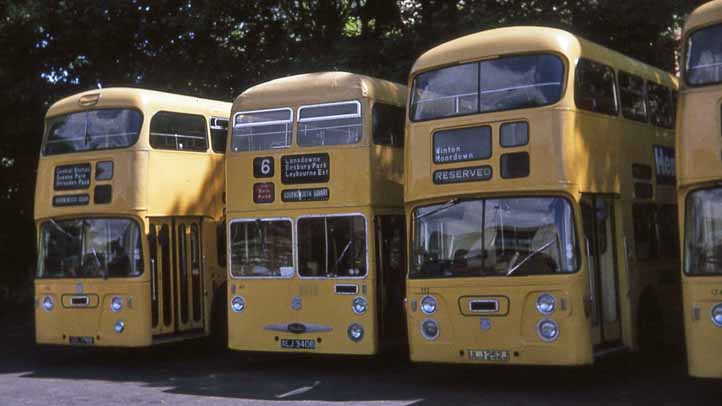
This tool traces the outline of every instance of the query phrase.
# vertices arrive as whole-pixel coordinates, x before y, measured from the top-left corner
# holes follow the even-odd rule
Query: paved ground
[[[276,355],[247,355],[225,352],[209,354],[202,345],[176,345],[148,350],[127,352],[45,351],[34,348],[30,323],[15,323],[0,330],[0,405],[124,405],[128,404],[151,405],[305,405],[328,404],[361,405],[550,405],[617,404],[722,405],[722,386],[719,381],[688,379],[678,356],[658,367],[642,367],[637,357],[628,354],[606,359],[591,368],[465,367],[438,365],[411,365],[395,360],[356,358],[289,358]]]

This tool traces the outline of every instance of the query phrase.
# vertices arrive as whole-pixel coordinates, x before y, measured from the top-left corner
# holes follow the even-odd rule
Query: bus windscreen
[[[50,220],[41,225],[38,278],[88,278],[111,277],[128,277],[139,276],[143,271],[143,258],[141,254],[141,235],[137,223],[129,219],[85,218],[86,219]]]
[[[577,268],[574,225],[571,206],[566,199],[550,197],[522,197],[518,198],[454,200],[444,203],[417,208],[414,212],[414,237],[412,242],[413,252],[410,274],[411,279],[498,276],[518,276],[575,272]]]

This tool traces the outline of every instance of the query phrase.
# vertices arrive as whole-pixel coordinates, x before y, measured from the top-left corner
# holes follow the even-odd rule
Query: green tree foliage
[[[128,1],[94,0],[6,0],[0,3],[0,158],[0,253],[5,271],[0,281],[21,279],[34,260],[34,238],[32,204],[38,153],[43,132],[42,116],[50,104],[60,98],[92,87],[133,86],[227,100],[251,85],[285,75],[324,70],[348,70],[404,82],[414,60],[427,49],[451,39],[485,29],[522,24],[560,27],[659,67],[673,70],[680,26],[686,14],[704,1],[664,0],[396,0],[266,0],[244,1],[198,0],[132,0]]]

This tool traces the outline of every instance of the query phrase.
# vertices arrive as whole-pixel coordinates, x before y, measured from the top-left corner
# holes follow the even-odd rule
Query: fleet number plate
[[[290,349],[300,349],[311,350],[315,349],[315,344],[316,344],[315,340],[309,339],[281,339],[280,342],[281,348]]]
[[[69,343],[73,345],[93,345],[94,343],[94,337],[90,336],[70,336],[69,339]]]
[[[475,361],[509,361],[509,351],[505,350],[469,350],[468,352],[470,360]]]

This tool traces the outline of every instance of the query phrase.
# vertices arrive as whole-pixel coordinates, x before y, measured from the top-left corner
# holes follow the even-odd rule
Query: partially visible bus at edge
[[[224,295],[223,189],[223,161],[230,103],[138,89],[111,88],[85,92],[62,99],[51,106],[46,115],[45,132],[38,168],[35,202],[35,216],[38,240],[38,264],[35,286],[36,341],[40,344],[125,347],[138,347],[208,335],[211,327],[211,306],[219,292]],[[225,320],[215,321],[222,331]],[[225,297],[218,305],[225,310]]]
[[[232,133],[226,160],[229,234],[229,347],[233,350],[346,354],[374,354],[383,349],[382,344],[405,344],[405,322],[402,314],[404,253],[403,189],[402,185],[404,112],[406,87],[382,80],[344,72],[325,72],[286,77],[249,88],[235,100],[231,115]]]
[[[684,320],[689,374],[694,376],[722,378],[722,156],[721,112],[722,94],[722,1],[716,0],[699,7],[688,18],[683,33],[682,73],[680,103],[678,111],[677,166],[679,177],[678,190],[683,248],[682,284],[683,288]]]
[[[673,331],[679,283],[674,161],[674,110],[677,80],[669,74],[561,30],[537,27],[510,27],[482,32],[444,43],[420,56],[411,71],[406,145],[405,200],[409,234],[409,276],[407,282],[407,310],[411,360],[428,362],[569,365],[591,364],[598,356],[622,349],[659,348],[663,329]]]

